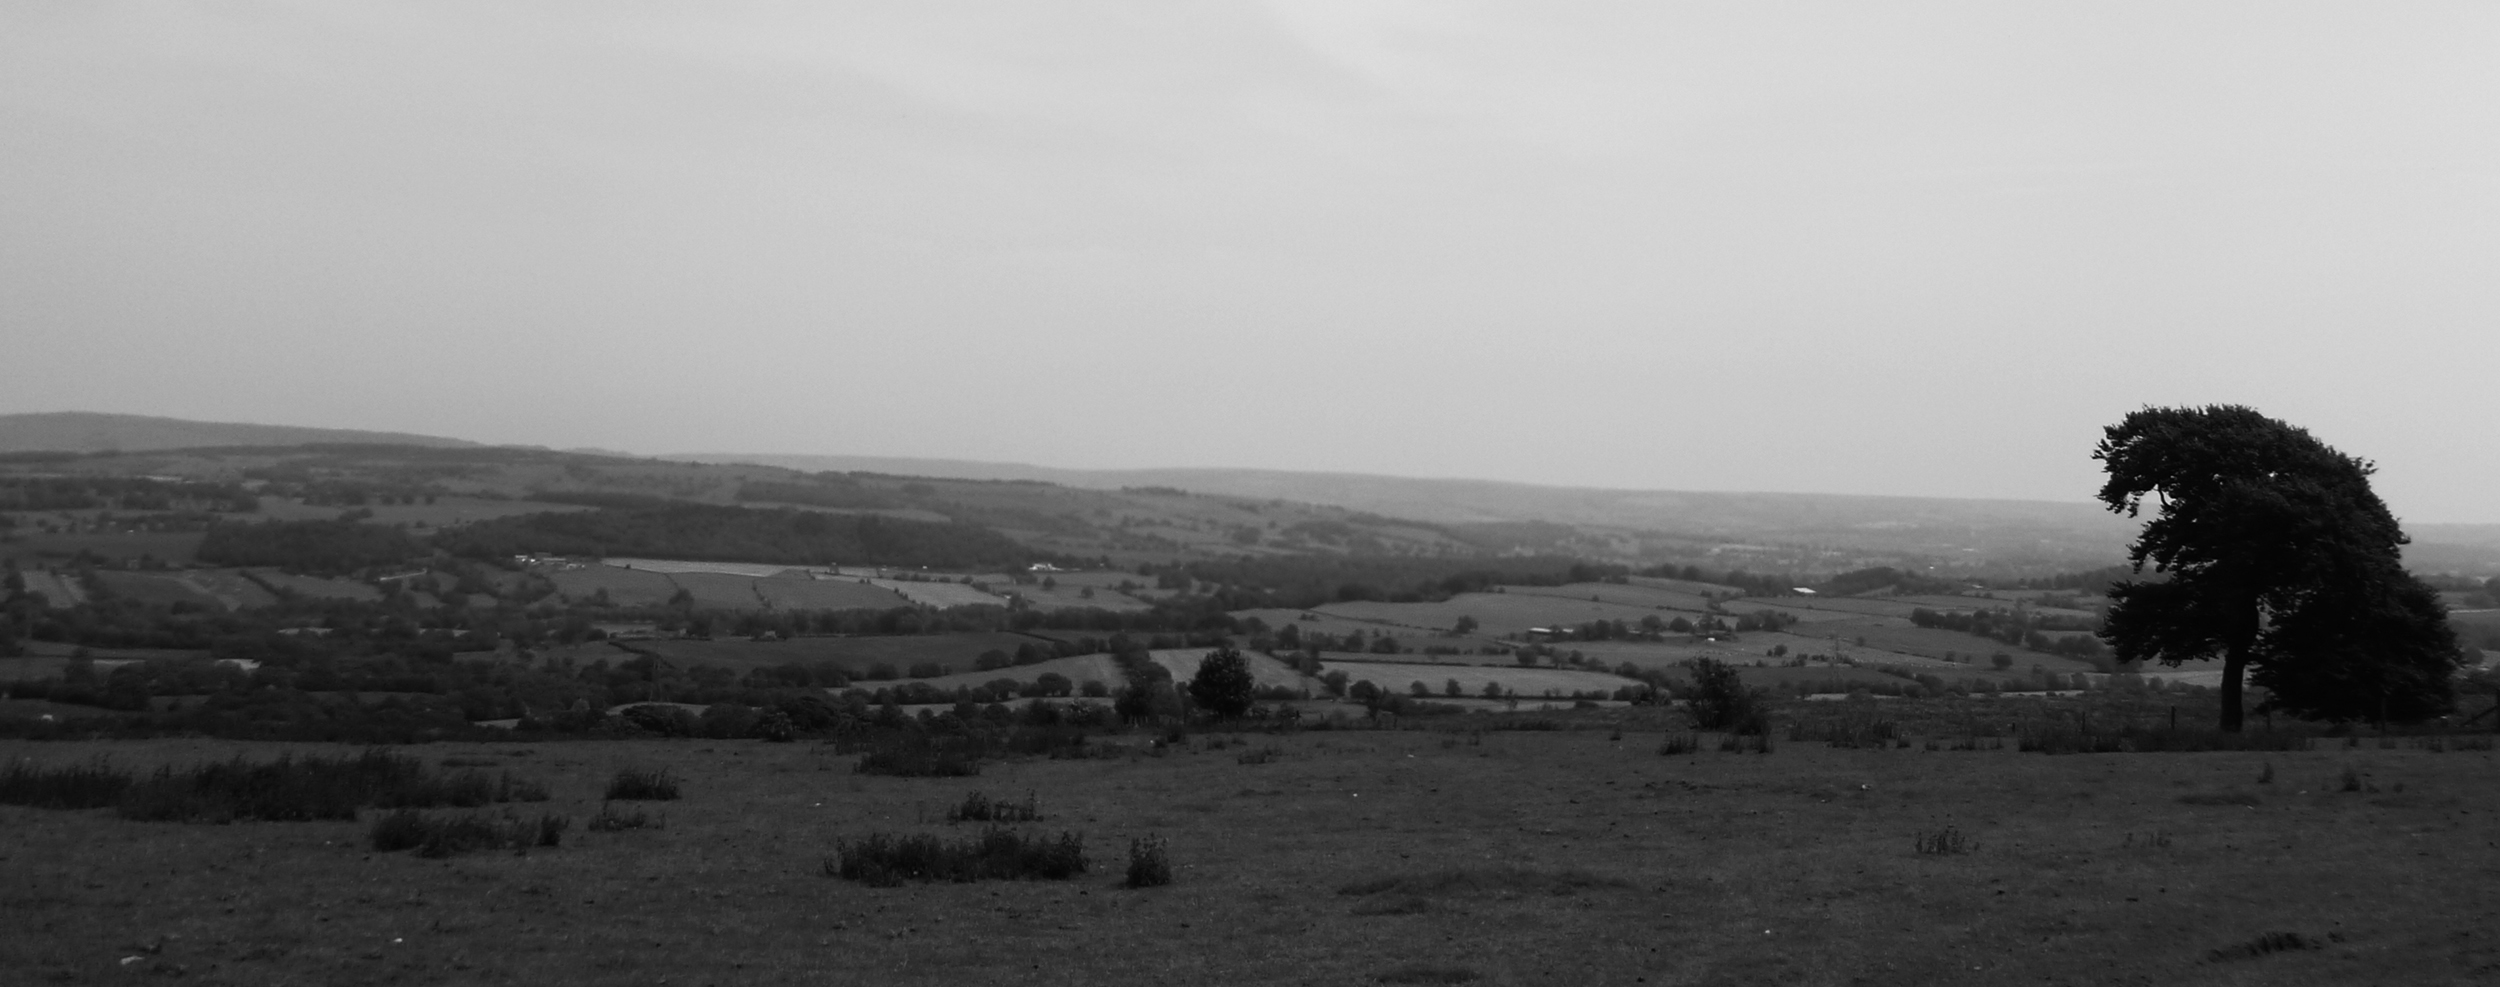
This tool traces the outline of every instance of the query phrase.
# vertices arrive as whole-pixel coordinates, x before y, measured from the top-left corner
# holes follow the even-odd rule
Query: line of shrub
[[[1030,792],[1024,801],[993,800],[978,790],[968,794],[962,802],[947,809],[948,822],[977,821],[981,822],[1012,823],[1038,821],[1043,817],[1038,808],[1037,796]]]
[[[613,776],[604,793],[604,798],[608,800],[647,801],[671,801],[681,798],[681,790],[673,774],[666,769],[625,768],[620,770]]]
[[[826,859],[822,868],[827,875],[879,887],[894,887],[909,882],[968,882],[986,880],[1064,880],[1087,871],[1082,835],[1064,832],[1053,838],[996,827],[973,837],[950,839],[924,834],[874,833],[862,839],[837,841],[835,857]]]

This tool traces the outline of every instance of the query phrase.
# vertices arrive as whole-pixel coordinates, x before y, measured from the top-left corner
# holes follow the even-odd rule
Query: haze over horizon
[[[0,15],[0,413],[76,410],[403,432],[557,448],[932,457],[1086,469],[1213,467],[1504,480],[1557,486],[2087,501],[2101,480],[2089,453],[2102,427],[2144,404],[2247,403],[2379,464],[2378,491],[2407,522],[2500,523],[2500,461],[2478,437],[2500,418],[2500,278],[2500,7],[2460,3],[2371,8],[2316,4],[1539,5],[1279,2],[1175,5],[729,5],[677,10],[569,3],[14,4]]]

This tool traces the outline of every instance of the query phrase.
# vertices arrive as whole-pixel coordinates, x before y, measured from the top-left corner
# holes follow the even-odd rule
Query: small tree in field
[[[1190,698],[1219,719],[1236,719],[1249,710],[1254,699],[1255,681],[1244,655],[1229,645],[1208,654],[1202,661],[1189,686]]]
[[[1688,699],[1689,709],[1698,727],[1707,730],[1732,730],[1740,732],[1760,732],[1765,726],[1761,695],[1743,685],[1735,666],[1715,659],[1701,657],[1693,665],[1694,682]]]

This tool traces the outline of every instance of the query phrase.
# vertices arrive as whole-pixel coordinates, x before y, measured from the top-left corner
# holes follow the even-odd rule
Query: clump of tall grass
[[[1163,837],[1150,835],[1132,840],[1129,848],[1124,887],[1141,888],[1169,885],[1173,880],[1173,873],[1168,854],[1168,843]]]
[[[189,822],[351,820],[366,806],[407,809],[444,806],[472,808],[499,802],[546,800],[545,786],[513,778],[508,772],[495,777],[474,770],[447,777],[434,772],[413,757],[381,750],[368,750],[352,758],[282,755],[273,762],[255,763],[239,758],[181,769],[163,767],[144,780],[134,781],[116,802],[121,816],[135,820]]]
[[[1688,733],[1684,734],[1669,734],[1662,743],[1658,753],[1665,756],[1680,756],[1695,753],[1700,749],[1700,741],[1697,734]]]
[[[1349,883],[1337,889],[1340,895],[1365,896],[1389,894],[1422,897],[1498,897],[1531,895],[1568,896],[1584,891],[1630,887],[1627,880],[1575,868],[1549,870],[1511,866],[1477,868],[1450,868],[1378,876]]]
[[[1052,837],[995,827],[976,836],[950,839],[924,834],[873,833],[861,839],[837,841],[835,856],[822,863],[826,875],[879,887],[899,886],[907,882],[968,882],[986,880],[1065,880],[1088,869],[1081,834],[1065,833]]]
[[[612,778],[605,791],[604,798],[608,800],[643,801],[669,801],[681,798],[680,787],[672,772],[666,769],[625,768],[618,771]]]
[[[1915,838],[1915,849],[1918,854],[1934,856],[1967,854],[1976,848],[1976,842],[1955,827],[1947,826],[1934,832],[1917,834]]]
[[[595,832],[611,832],[642,828],[665,829],[665,815],[654,818],[638,807],[630,815],[616,811],[611,803],[603,802],[598,813],[587,821],[585,829]]]
[[[419,856],[435,858],[485,850],[508,849],[524,852],[531,847],[557,847],[570,822],[568,817],[542,813],[536,820],[525,820],[507,811],[499,817],[474,812],[457,815],[433,816],[411,809],[401,809],[376,819],[369,836],[374,849],[383,853],[414,849]]]
[[[1039,811],[1037,797],[1032,792],[1021,802],[1000,799],[995,801],[978,790],[968,794],[961,803],[948,808],[946,816],[949,822],[963,822],[970,821],[1003,823],[1038,822],[1043,816]]]
[[[113,768],[105,759],[88,764],[57,767],[40,767],[24,761],[11,763],[5,772],[0,772],[0,803],[51,809],[90,809],[115,805],[133,782],[131,773]]]

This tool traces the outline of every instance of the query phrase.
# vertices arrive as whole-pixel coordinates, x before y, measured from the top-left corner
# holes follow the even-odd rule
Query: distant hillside
[[[2090,503],[1804,494],[1619,490],[1559,487],[1485,480],[1427,479],[1357,474],[1219,469],[1071,470],[1018,464],[884,457],[688,454],[662,458],[719,463],[751,463],[811,471],[859,471],[972,479],[1025,479],[1085,488],[1168,487],[1202,493],[1325,504],[1384,515],[1445,524],[1536,522],[1621,529],[1710,541],[1770,541],[1929,555],[1941,560],[1978,556],[2000,565],[2098,566],[2120,560],[2138,525]]]
[[[234,423],[203,422],[161,417],[83,412],[53,412],[0,415],[0,452],[100,452],[248,446],[293,446],[313,443],[413,445],[435,447],[472,447],[480,444],[456,439],[401,433]]]

